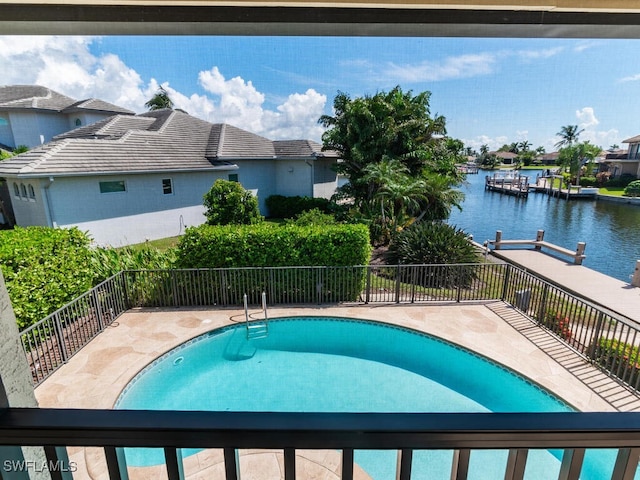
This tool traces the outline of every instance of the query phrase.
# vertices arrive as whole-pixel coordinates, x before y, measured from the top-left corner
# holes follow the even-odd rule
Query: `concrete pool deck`
[[[376,320],[400,325],[428,333],[465,347],[505,365],[553,392],[581,411],[640,411],[640,398],[620,385],[586,362],[574,352],[514,309],[501,301],[465,304],[349,306],[269,308],[269,318],[296,316],[329,316]],[[158,356],[189,339],[216,328],[244,320],[244,311],[236,309],[138,309],[127,312],[100,334],[36,389],[36,396],[41,407],[76,408],[112,408],[120,392],[139,371]],[[244,479],[274,479],[283,474],[281,452],[247,451],[241,454],[241,467]],[[298,452],[298,477],[328,480],[338,478],[340,459],[336,452]],[[101,449],[69,448],[70,460],[78,462],[79,470],[73,478],[103,479],[107,477]],[[185,459],[186,477],[193,480],[209,478],[223,467],[220,452],[209,450]],[[157,469],[131,469],[132,478],[163,478]],[[357,471],[355,478],[362,480],[368,478],[362,471]]]

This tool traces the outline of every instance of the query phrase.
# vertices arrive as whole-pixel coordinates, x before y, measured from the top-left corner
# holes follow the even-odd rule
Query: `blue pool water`
[[[124,390],[115,407],[121,409],[236,411],[401,412],[508,412],[573,411],[570,407],[543,389],[510,371],[474,353],[430,336],[399,327],[375,322],[335,318],[298,317],[270,320],[268,337],[248,340],[244,325],[235,325],[216,330],[196,338],[162,356],[140,372]],[[414,479],[449,478],[452,452],[440,452],[417,452],[414,457]],[[355,460],[376,480],[393,479],[395,474],[395,452],[358,451]],[[475,479],[498,478],[503,475],[507,452],[472,452],[472,463],[482,467],[470,470],[478,474]],[[557,476],[560,464],[554,452],[536,451],[530,453],[527,469],[528,480]],[[146,466],[164,462],[160,450],[136,449],[127,451],[128,465]],[[593,455],[589,452],[583,479],[599,479],[610,473],[611,466],[602,467],[599,463],[612,461],[609,455]]]

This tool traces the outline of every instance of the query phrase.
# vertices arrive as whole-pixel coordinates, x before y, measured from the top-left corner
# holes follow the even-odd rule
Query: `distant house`
[[[507,165],[513,165],[517,156],[517,154],[511,152],[505,151],[498,151],[494,152],[490,152],[490,153],[495,155],[501,162],[502,164]]]
[[[116,114],[134,114],[134,112],[98,99],[89,99],[78,101],[42,86],[24,85],[12,85],[8,86],[0,86],[0,148],[11,150],[23,144],[30,148],[38,146],[51,140],[55,136],[81,126],[85,126]]]
[[[334,152],[322,152],[319,143],[307,140],[273,141],[227,124],[211,124],[180,111],[160,110],[137,115],[118,115],[57,136],[50,142],[0,163],[0,176],[7,180],[17,225],[76,226],[90,233],[97,244],[122,245],[181,234],[186,226],[204,223],[203,197],[215,180],[221,178],[239,182],[258,196],[261,211],[266,214],[265,199],[272,194],[330,197],[337,186],[337,176],[332,166],[338,159]]]
[[[600,161],[600,171],[606,171],[610,172],[613,178],[619,177],[623,175],[631,175],[640,178],[640,135],[626,139],[622,143],[630,144],[627,150],[619,150],[607,152],[605,158]]]
[[[558,164],[559,152],[553,152],[549,153],[545,153],[537,156],[536,159],[543,165],[556,165]]]

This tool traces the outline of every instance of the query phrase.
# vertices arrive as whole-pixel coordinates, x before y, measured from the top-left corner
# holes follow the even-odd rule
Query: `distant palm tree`
[[[518,144],[520,152],[527,152],[532,145],[529,141],[525,140],[524,140]]]
[[[578,131],[578,125],[569,125],[561,127],[561,131],[556,134],[558,136],[562,139],[554,145],[556,146],[554,147],[559,148],[567,146],[571,146],[577,142],[579,135],[585,130],[583,129]]]
[[[156,93],[149,101],[144,104],[151,111],[165,109],[173,109],[174,104],[173,103],[165,89],[161,85]]]

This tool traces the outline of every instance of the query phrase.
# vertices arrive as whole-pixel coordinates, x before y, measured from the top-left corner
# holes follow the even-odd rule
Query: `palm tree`
[[[571,146],[577,142],[579,135],[585,130],[583,129],[578,131],[578,125],[569,125],[561,127],[561,131],[556,134],[558,136],[562,139],[554,145],[558,148],[567,146]]]
[[[174,104],[173,103],[165,89],[161,85],[156,93],[149,101],[144,104],[151,111],[165,109],[173,109]]]
[[[532,145],[529,141],[525,140],[524,140],[518,144],[518,145],[520,152],[527,152]]]

